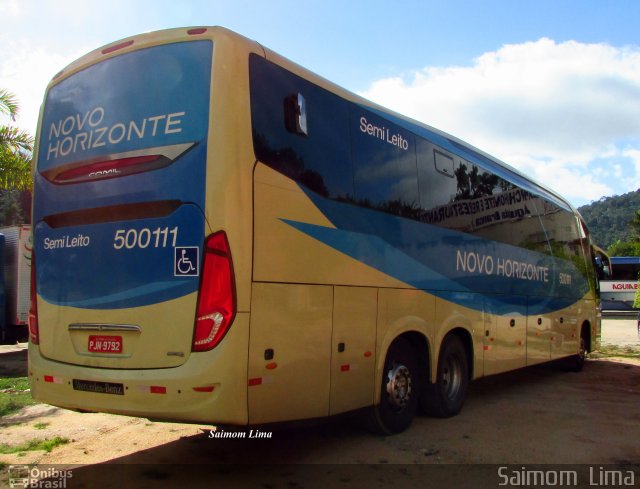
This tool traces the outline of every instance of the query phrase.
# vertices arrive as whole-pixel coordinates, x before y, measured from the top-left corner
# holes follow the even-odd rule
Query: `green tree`
[[[640,243],[640,210],[636,210],[634,213],[629,225],[631,228],[633,233],[633,237],[634,241]]]
[[[585,220],[591,232],[592,239],[603,249],[607,249],[617,241],[626,242],[633,242],[638,235],[630,225],[630,221],[634,220],[634,215],[640,208],[640,189],[622,195],[602,198],[578,209]]]
[[[15,189],[19,190],[30,189],[32,184],[31,171],[31,164],[34,138],[28,133],[12,125],[16,120],[19,113],[19,106],[14,95],[4,89],[0,89],[0,121],[8,118],[8,124],[0,126],[0,189]]]
[[[611,256],[640,256],[640,241],[634,241],[634,242],[618,240],[608,248],[607,253]]]
[[[636,292],[633,305],[632,307],[636,309],[640,309],[640,272],[638,275],[638,287],[636,290]]]

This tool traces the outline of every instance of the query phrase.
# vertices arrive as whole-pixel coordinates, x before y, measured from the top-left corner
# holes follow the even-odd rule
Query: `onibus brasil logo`
[[[67,480],[73,477],[72,471],[68,469],[61,469],[53,467],[43,467],[24,465],[10,465],[8,469],[9,481],[10,488],[33,488],[56,489],[65,489],[67,486]]]

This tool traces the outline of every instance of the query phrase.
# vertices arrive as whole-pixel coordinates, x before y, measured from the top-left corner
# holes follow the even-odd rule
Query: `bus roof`
[[[634,256],[635,257],[631,257],[625,256],[621,257],[617,256],[619,257],[611,257],[611,263],[615,265],[615,264],[622,265],[627,265],[640,264],[640,257]]]
[[[128,37],[96,49],[75,61],[58,73],[50,83],[49,88],[58,81],[81,68],[88,62],[117,55],[129,51],[174,40],[179,41],[188,38],[224,36],[234,38],[237,42],[250,43],[255,48],[262,50],[266,59],[276,60],[288,69],[292,69],[315,83],[330,89],[341,95],[348,95],[352,102],[358,103],[412,132],[433,142],[440,145],[452,153],[469,161],[532,193],[545,198],[568,211],[577,214],[576,209],[562,196],[545,185],[528,176],[501,160],[448,133],[379,105],[337,85],[332,82],[252,40],[226,28],[218,26],[203,26],[198,28],[186,27],[160,30]]]

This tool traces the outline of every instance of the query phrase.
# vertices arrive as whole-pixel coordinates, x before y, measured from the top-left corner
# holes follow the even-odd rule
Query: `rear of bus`
[[[225,208],[218,214],[212,208],[224,208],[226,194],[236,194],[238,172],[226,171],[217,155],[225,155],[220,134],[228,128],[213,121],[216,68],[215,57],[224,57],[222,46],[232,44],[224,31],[218,43],[215,29],[179,29],[139,36],[94,52],[68,67],[48,88],[41,116],[34,186],[34,286],[30,325],[29,372],[34,398],[61,407],[181,420],[246,423],[246,356],[248,340],[248,313],[239,312],[231,243],[241,240],[226,224],[244,219]],[[221,116],[225,101],[214,111]]]

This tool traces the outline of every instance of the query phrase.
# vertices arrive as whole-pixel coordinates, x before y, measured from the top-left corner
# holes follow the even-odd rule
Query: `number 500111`
[[[137,248],[144,249],[149,247],[156,248],[175,247],[177,241],[178,229],[177,226],[170,229],[167,227],[152,229],[147,228],[137,229],[118,229],[115,233],[113,245],[116,250]]]

